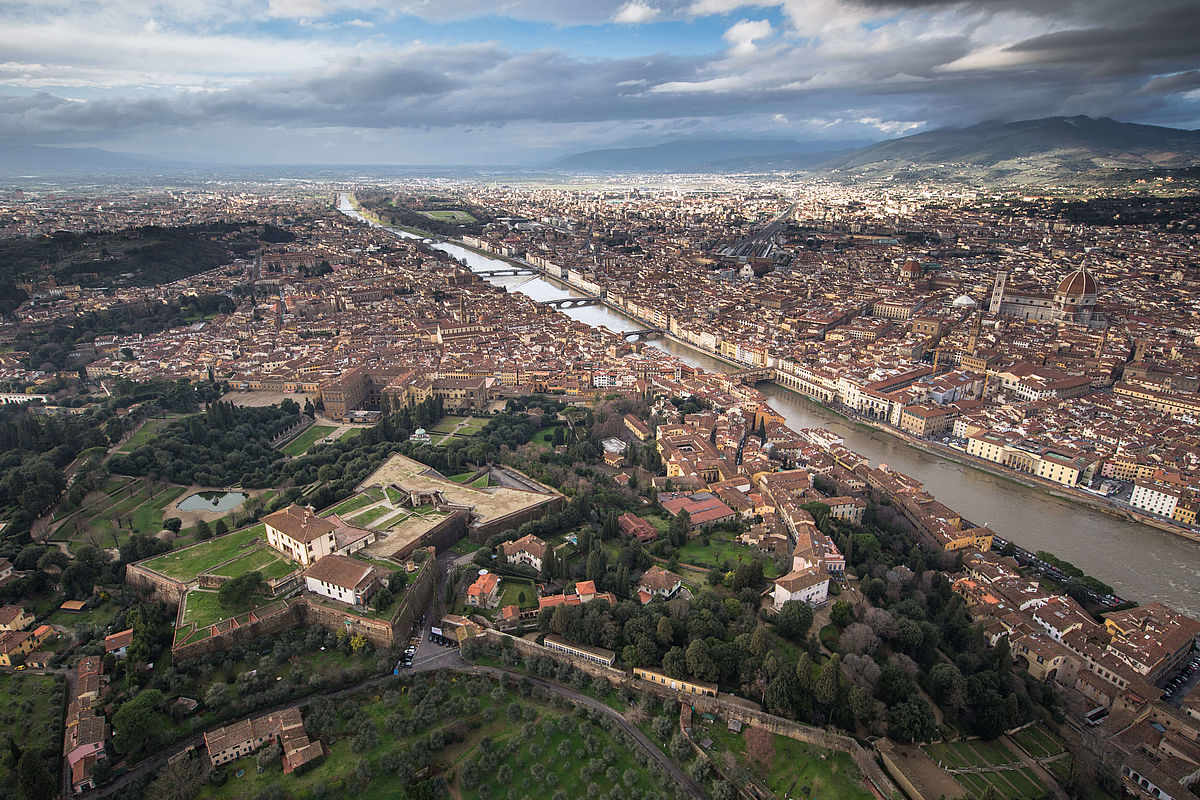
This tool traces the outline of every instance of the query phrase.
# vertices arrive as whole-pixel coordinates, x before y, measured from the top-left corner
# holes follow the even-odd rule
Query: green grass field
[[[381,518],[394,512],[394,509],[385,505],[381,505],[356,514],[348,518],[349,521],[358,526],[367,527],[372,523]]]
[[[422,210],[419,213],[432,219],[455,222],[475,223],[477,221],[475,217],[467,212],[459,210]]]
[[[298,564],[293,563],[271,547],[264,545],[241,556],[213,570],[212,574],[231,577],[235,577],[256,570],[260,572],[265,579],[278,579],[290,574],[300,568]]]
[[[184,415],[172,414],[165,419],[149,419],[119,448],[118,453],[128,453],[150,442],[167,424]]]
[[[151,559],[144,565],[169,577],[185,581],[194,580],[198,575],[211,569],[234,556],[254,538],[265,539],[265,526],[261,523],[223,536],[214,538],[190,547],[170,552]]]
[[[552,446],[553,432],[557,426],[549,426],[541,429],[534,435],[532,442],[535,444],[548,447]]]
[[[1042,725],[1034,725],[1011,734],[1011,738],[1029,754],[1035,758],[1039,759],[1064,752],[1065,746],[1048,731],[1044,729]]]
[[[503,585],[499,605],[499,609],[509,605],[518,605],[523,608],[531,608],[537,605],[537,593],[536,588],[532,580],[523,578],[512,578],[505,576],[502,581]],[[520,602],[520,596],[523,592],[525,596],[524,602]]]
[[[333,433],[337,428],[329,426],[312,425],[280,450],[294,458],[304,454],[317,442]]]
[[[77,534],[74,522],[70,521],[61,527],[55,538],[59,540],[73,540],[71,546],[75,547],[89,540],[91,536],[98,534],[101,547],[115,547],[123,543],[133,534],[153,535],[161,531],[164,517],[175,515],[168,508],[187,490],[181,486],[151,487],[143,486],[131,496],[123,492],[109,499],[104,506],[79,518],[81,531]],[[119,526],[114,526],[114,520],[119,521]],[[151,497],[151,491],[157,492]]]
[[[185,608],[183,618],[184,623],[190,623],[200,627],[209,626],[236,613],[234,609],[225,610],[219,603],[218,592],[209,590],[194,589],[185,595]]]
[[[763,554],[756,548],[733,541],[731,534],[723,533],[711,535],[707,546],[701,544],[700,537],[689,539],[684,546],[677,551],[680,562],[707,568],[716,567],[727,559],[734,567],[741,561],[750,561]],[[764,565],[764,574],[769,580],[777,576],[773,561],[766,558]]]
[[[343,516],[379,501],[365,493],[352,496],[333,507],[329,512]]]
[[[62,678],[53,675],[13,674],[0,674],[0,730],[4,730],[20,748],[60,753],[62,744],[62,724],[65,705]],[[12,792],[16,786],[15,768],[11,767],[7,757],[0,759],[0,786],[9,786]],[[53,762],[56,768],[62,758],[55,758]]]
[[[464,537],[449,548],[450,551],[460,555],[466,555],[474,552],[480,547],[472,542],[466,537]]]

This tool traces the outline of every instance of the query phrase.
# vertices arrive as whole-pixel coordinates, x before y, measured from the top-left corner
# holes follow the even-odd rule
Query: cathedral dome
[[[1095,296],[1098,292],[1098,287],[1096,281],[1085,268],[1081,267],[1065,277],[1060,284],[1055,294],[1064,298],[1072,297],[1080,297]]]

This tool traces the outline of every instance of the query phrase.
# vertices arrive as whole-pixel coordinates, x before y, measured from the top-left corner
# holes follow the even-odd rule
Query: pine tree
[[[807,652],[802,652],[797,661],[795,668],[799,691],[804,694],[808,694],[812,692],[814,682],[812,674],[812,664],[811,659]]]
[[[814,694],[817,701],[823,705],[828,706],[832,705],[838,696],[840,680],[840,667],[841,659],[840,654],[834,654],[821,668],[814,685]]]
[[[557,575],[557,556],[554,547],[550,545],[542,562],[540,574],[541,579],[547,581],[553,580]]]

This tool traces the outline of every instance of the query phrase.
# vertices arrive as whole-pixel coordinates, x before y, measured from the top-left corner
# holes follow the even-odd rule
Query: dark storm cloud
[[[402,51],[340,57],[324,68],[221,85],[217,90],[158,90],[158,94],[115,89],[72,100],[55,93],[0,96],[0,141],[95,142],[137,132],[200,130],[213,126],[252,128],[398,130],[495,127],[510,124],[608,124],[632,131],[648,124],[654,129],[761,128],[777,116],[836,138],[839,126],[859,125],[890,134],[922,126],[965,125],[981,121],[1081,113],[1147,121],[1185,121],[1197,118],[1197,102],[1185,94],[1198,86],[1195,66],[1200,57],[1200,21],[1189,7],[1168,3],[1066,2],[1052,6],[1031,0],[952,2],[948,0],[868,0],[864,3],[828,4],[834,24],[844,10],[855,23],[800,43],[783,25],[767,26],[768,32],[740,50],[728,34],[729,52],[687,57],[663,54],[632,58],[581,58],[556,49],[515,52],[496,44],[412,45]],[[854,8],[884,9],[878,30],[858,23]],[[1047,21],[1041,35],[1029,36],[1031,19]]]
[[[1010,46],[1009,51],[1027,55],[1041,63],[1066,63],[1103,65],[1110,62],[1119,62],[1127,65],[1130,72],[1137,70],[1142,62],[1184,59],[1195,61],[1200,55],[1200,11],[1194,6],[1178,7],[1157,13],[1140,22],[1116,27],[1096,27],[1056,32],[1032,38]]]
[[[1192,71],[1159,77],[1152,80],[1139,89],[1139,92],[1146,94],[1173,94],[1200,88],[1200,71],[1192,70]]]

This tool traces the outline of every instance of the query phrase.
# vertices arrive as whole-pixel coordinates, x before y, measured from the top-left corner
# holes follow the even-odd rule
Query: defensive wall
[[[565,503],[565,498],[561,495],[547,497],[535,505],[523,508],[502,516],[483,522],[473,523],[470,528],[469,535],[471,541],[478,544],[482,544],[493,535],[517,528],[529,521],[539,519],[547,513],[560,511]]]
[[[469,513],[461,510],[454,510],[444,519],[412,541],[392,553],[389,557],[396,560],[404,560],[418,548],[434,547],[437,553],[443,552],[467,535],[468,529]]]

